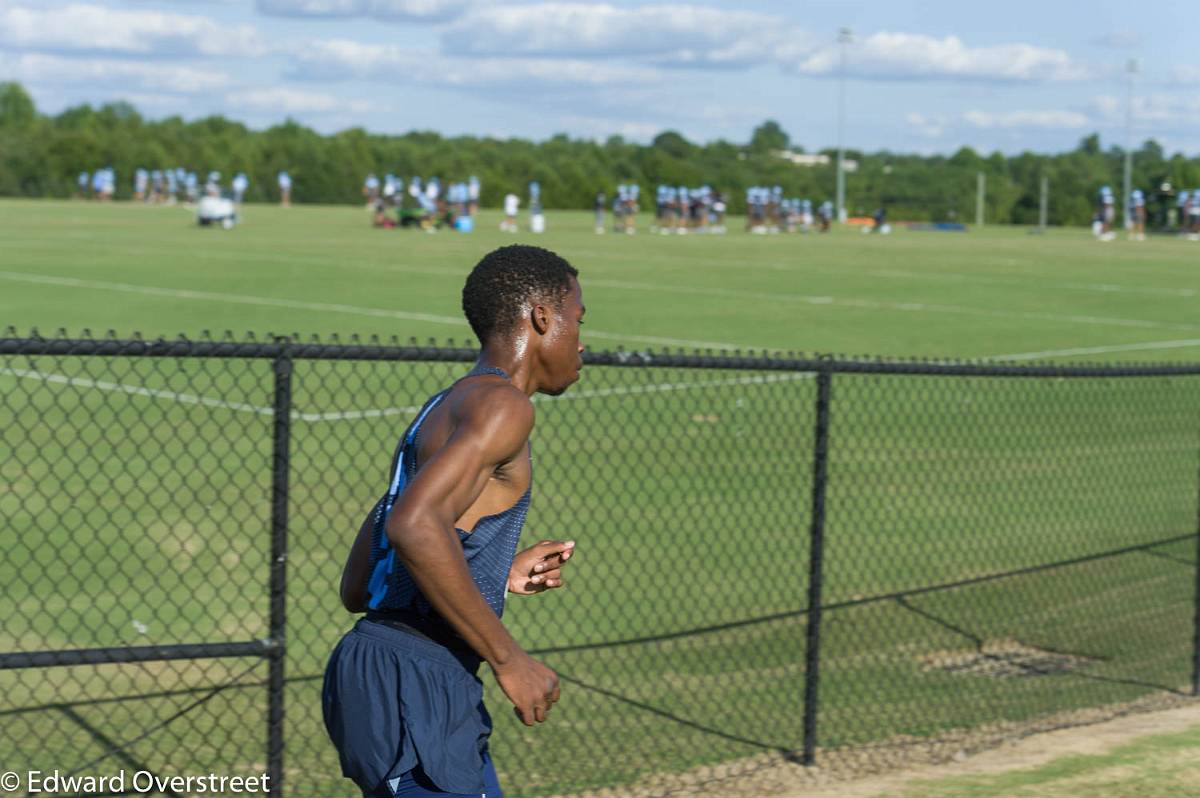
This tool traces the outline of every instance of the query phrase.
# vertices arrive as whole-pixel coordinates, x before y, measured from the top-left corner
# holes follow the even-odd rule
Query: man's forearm
[[[473,650],[494,667],[505,664],[520,648],[484,599],[470,574],[457,534],[451,529],[443,529],[433,524],[406,524],[402,534],[394,536],[392,541],[402,562],[409,571],[421,592],[430,602],[441,617],[446,620]]]

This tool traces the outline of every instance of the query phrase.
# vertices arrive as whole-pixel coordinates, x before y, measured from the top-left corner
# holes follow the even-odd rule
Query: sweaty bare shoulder
[[[454,437],[459,438],[466,435],[476,439],[480,447],[488,451],[497,462],[517,456],[524,449],[534,425],[534,410],[532,402],[526,395],[506,382],[488,380],[464,387],[461,397],[456,397],[451,409],[451,414],[455,428]]]

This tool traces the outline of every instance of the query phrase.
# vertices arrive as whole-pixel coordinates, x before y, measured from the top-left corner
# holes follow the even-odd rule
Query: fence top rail
[[[1073,378],[1098,377],[1200,376],[1200,363],[1080,363],[1060,364],[1046,363],[1014,364],[995,361],[968,361],[803,354],[788,352],[686,352],[614,351],[584,352],[584,364],[623,367],[659,367],[731,370],[944,376]],[[235,340],[231,338],[169,339],[15,336],[0,336],[0,355],[18,355],[184,358],[272,359],[419,362],[472,362],[479,356],[475,346],[382,342],[376,339],[339,341],[304,340],[297,336]]]

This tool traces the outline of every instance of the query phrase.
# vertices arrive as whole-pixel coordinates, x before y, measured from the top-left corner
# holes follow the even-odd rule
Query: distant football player
[[[1129,234],[1130,240],[1139,241],[1145,241],[1146,207],[1144,193],[1139,189],[1135,189],[1130,193],[1129,204],[1129,211],[1130,227]]]
[[[141,202],[149,200],[147,193],[149,184],[149,172],[145,169],[140,167],[135,170],[134,191],[134,200]]]
[[[595,234],[603,234],[605,231],[604,227],[605,221],[605,207],[607,200],[604,190],[600,190],[595,194],[594,202]]]
[[[233,179],[231,186],[233,193],[233,199],[236,204],[242,203],[249,184],[248,178],[244,172],[239,172]]]
[[[1099,213],[1101,225],[1100,240],[1105,241],[1110,241],[1116,236],[1112,229],[1115,218],[1115,199],[1111,186],[1103,185],[1099,193],[1099,202],[1100,208]]]
[[[711,206],[712,212],[711,231],[720,234],[726,233],[725,220],[725,216],[728,208],[724,193],[720,191],[714,191],[712,195],[712,201]]]
[[[166,189],[164,172],[158,168],[150,172],[149,179],[149,191],[148,200],[154,203],[164,203],[166,199]]]
[[[468,215],[474,216],[478,213],[481,189],[480,179],[476,176],[472,175],[468,177],[467,188],[468,201],[467,210]]]
[[[636,217],[638,210],[638,204],[640,192],[640,186],[635,183],[627,184],[627,192],[624,217],[623,218],[626,234],[632,235],[636,233]]]
[[[291,201],[292,185],[293,187],[292,179],[287,171],[280,171],[278,174],[278,186],[280,193],[280,203],[282,207],[290,207]]]
[[[500,227],[501,231],[514,233],[518,232],[517,218],[520,202],[519,196],[512,192],[505,195],[503,207],[504,207],[505,218],[502,222]]]
[[[831,223],[833,216],[833,203],[829,199],[820,204],[817,210],[817,220],[819,233],[827,233],[830,231]]]
[[[1189,237],[1191,241],[1200,240],[1200,188],[1191,190],[1188,206],[1188,221]]]

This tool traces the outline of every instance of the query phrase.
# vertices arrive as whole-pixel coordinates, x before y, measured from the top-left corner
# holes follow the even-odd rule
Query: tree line
[[[768,121],[756,128],[748,142],[693,142],[676,132],[665,131],[644,145],[613,136],[602,142],[557,135],[540,142],[467,136],[448,138],[427,130],[384,136],[355,127],[325,136],[292,120],[259,131],[218,115],[190,121],[174,116],[151,121],[126,102],[75,106],[55,115],[42,114],[21,84],[0,82],[0,196],[70,197],[80,173],[109,165],[117,171],[117,199],[132,195],[134,169],[184,167],[203,176],[214,169],[228,179],[240,170],[250,177],[247,202],[278,200],[277,173],[287,169],[293,178],[295,202],[346,204],[362,202],[361,185],[368,172],[462,180],[473,174],[481,178],[483,206],[498,206],[507,191],[523,194],[529,180],[539,180],[546,208],[591,208],[598,190],[611,196],[617,182],[640,183],[644,206],[653,200],[653,186],[663,183],[693,187],[707,184],[725,193],[732,214],[744,212],[746,187],[782,185],[786,195],[821,201],[832,198],[835,183],[834,152],[826,149],[829,165],[799,166],[779,156],[782,150],[802,151],[776,122]],[[1061,153],[981,154],[965,146],[950,156],[848,151],[844,157],[857,162],[857,170],[847,176],[847,209],[851,215],[868,215],[883,205],[892,219],[972,222],[975,217],[977,174],[987,175],[986,218],[989,223],[1036,224],[1042,177],[1049,181],[1048,221],[1057,225],[1090,224],[1100,185],[1110,184],[1120,193],[1124,154],[1120,147],[1102,148],[1098,134],[1084,137],[1075,149]],[[1200,188],[1200,159],[1168,154],[1151,139],[1134,152],[1133,185],[1145,191],[1153,204],[1164,181],[1183,189]]]

